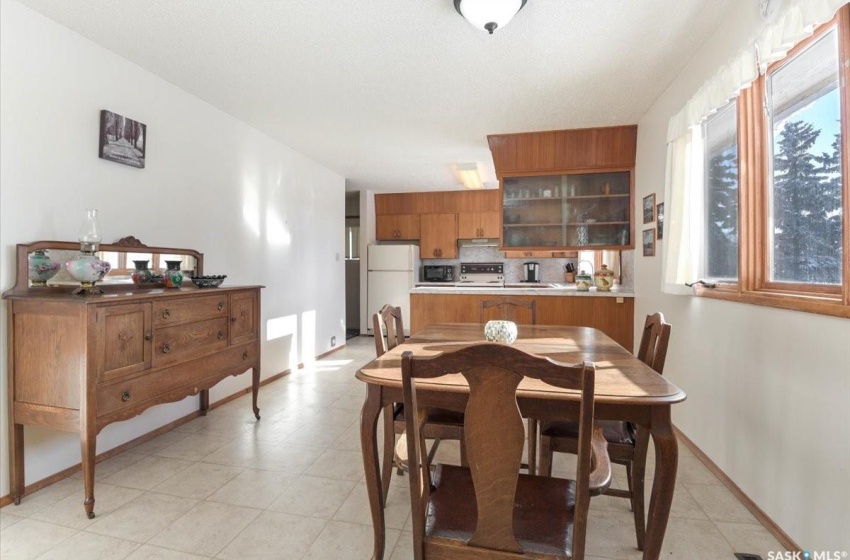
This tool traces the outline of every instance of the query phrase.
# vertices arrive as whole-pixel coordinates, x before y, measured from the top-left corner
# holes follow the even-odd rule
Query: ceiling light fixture
[[[454,5],[457,11],[470,23],[476,28],[486,30],[492,35],[495,29],[504,27],[524,6],[527,0],[454,0]]]
[[[463,186],[468,189],[480,189],[484,187],[478,164],[473,162],[474,163],[459,163],[455,166],[458,179]]]

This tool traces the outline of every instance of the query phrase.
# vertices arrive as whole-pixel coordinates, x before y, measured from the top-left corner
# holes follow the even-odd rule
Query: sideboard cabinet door
[[[257,295],[255,291],[238,292],[231,295],[231,326],[230,333],[232,345],[240,344],[254,340],[257,338],[258,327],[257,322],[259,318],[257,311],[258,306]]]
[[[101,382],[146,370],[151,367],[152,333],[152,308],[150,303],[133,304],[99,307],[95,310],[98,334],[97,341],[98,377]]]

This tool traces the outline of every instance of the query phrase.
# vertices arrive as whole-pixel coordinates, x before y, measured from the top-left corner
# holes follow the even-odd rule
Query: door
[[[98,378],[101,382],[150,369],[151,363],[152,335],[152,310],[150,302],[96,308],[95,314],[98,333],[97,340],[97,364]]]
[[[253,291],[248,291],[244,292],[239,292],[231,295],[230,341],[232,345],[242,344],[256,339],[258,330],[258,324],[259,314],[257,292]]]
[[[414,214],[400,214],[396,215],[380,215],[376,216],[376,240],[414,240],[419,239],[420,233],[419,216]]]
[[[373,271],[414,271],[417,267],[417,247],[412,245],[370,245],[368,248],[368,266],[367,270]]]
[[[367,332],[372,333],[371,316],[381,309],[383,305],[388,304],[401,308],[403,320],[405,324],[405,332],[409,334],[410,307],[409,303],[410,299],[409,293],[413,286],[413,273],[409,271],[369,271],[368,276],[367,299]]]

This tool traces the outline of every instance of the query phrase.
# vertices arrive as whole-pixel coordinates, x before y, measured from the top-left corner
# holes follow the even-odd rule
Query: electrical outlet
[[[331,347],[335,347],[336,345],[336,337],[334,336],[332,336],[330,340],[330,343]]]

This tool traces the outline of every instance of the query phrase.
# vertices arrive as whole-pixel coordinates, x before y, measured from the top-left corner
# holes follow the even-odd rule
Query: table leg
[[[537,454],[538,432],[538,421],[529,417],[527,421],[528,429],[528,474],[533,475],[537,475]]]
[[[205,389],[200,391],[199,406],[199,411],[202,416],[206,416],[208,412],[210,407],[209,398],[209,389]]]
[[[24,476],[24,436],[23,432],[24,428],[23,424],[16,424],[12,421],[10,432],[11,439],[10,444],[10,476],[11,496],[15,505],[20,505],[23,496],[25,491]]]
[[[659,560],[664,537],[671,508],[676,479],[678,456],[678,449],[677,442],[672,426],[669,406],[653,408],[651,419],[651,436],[654,443],[656,454],[656,464],[643,552],[643,560]]]
[[[367,489],[372,519],[374,544],[372,560],[382,560],[384,555],[385,537],[384,502],[383,497],[377,440],[377,425],[381,409],[381,386],[368,384],[367,395],[361,413],[361,445]]]
[[[253,411],[257,420],[260,420],[260,410],[258,406],[258,395],[260,384],[260,372],[261,370],[259,361],[259,357],[257,363],[252,369],[252,399]]]
[[[637,429],[635,447],[633,459],[633,464],[631,468],[631,477],[630,486],[632,493],[632,500],[633,514],[635,521],[635,530],[638,550],[643,551],[644,548],[646,524],[645,511],[645,482],[646,460],[650,436],[647,429],[641,427]]]
[[[80,433],[81,439],[81,459],[84,484],[84,507],[88,518],[92,520],[95,516],[94,509],[95,500],[94,495],[95,473],[96,443],[96,439],[97,435],[93,425],[83,426],[83,428]]]

